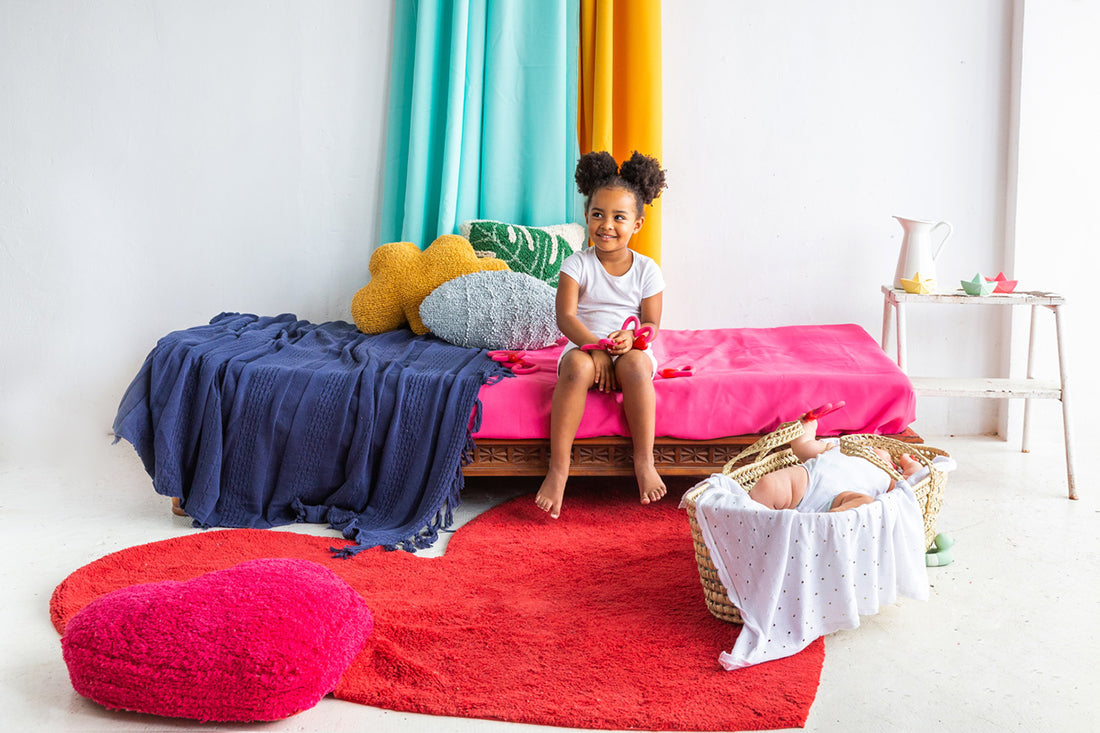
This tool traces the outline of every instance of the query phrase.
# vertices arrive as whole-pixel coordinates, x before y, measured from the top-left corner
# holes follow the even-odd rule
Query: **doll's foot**
[[[639,488],[640,501],[643,505],[658,501],[666,495],[666,486],[652,463],[651,463],[647,465],[635,465],[635,473]]]
[[[903,477],[907,479],[914,475],[921,468],[921,464],[908,453],[900,455],[898,459],[898,466]]]
[[[538,507],[549,514],[550,518],[557,519],[560,515],[566,482],[569,474],[550,471],[545,478],[535,498],[535,502]]]

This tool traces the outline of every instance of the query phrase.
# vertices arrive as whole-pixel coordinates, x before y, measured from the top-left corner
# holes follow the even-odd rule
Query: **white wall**
[[[892,281],[903,231],[892,215],[950,221],[955,229],[936,264],[940,287],[958,287],[958,279],[1003,268],[1011,15],[1005,2],[835,2],[698,0],[664,5],[665,81],[665,160],[671,180],[664,207],[664,264],[669,285],[666,327],[771,326],[795,323],[858,322],[878,340],[882,329],[882,285]],[[913,374],[994,374],[1000,367],[997,352],[984,336],[998,328],[998,315],[924,307],[911,309],[910,367]],[[995,428],[995,405],[974,401],[920,401],[917,428],[929,432],[992,432]]]
[[[203,322],[220,311],[292,312],[311,320],[344,318],[378,234],[391,11],[390,0],[268,3],[253,1],[71,3],[60,0],[9,0],[0,5],[0,296],[5,316],[0,341],[0,460],[106,438],[120,394],[159,335]],[[892,276],[902,233],[892,215],[949,219],[956,229],[938,264],[941,282],[1015,265],[1023,287],[1077,288],[1073,267],[1041,269],[1009,246],[1013,28],[1012,4],[996,0],[782,2],[679,0],[664,4],[665,160],[671,178],[664,205],[667,328],[856,322],[878,338],[882,311],[880,286]],[[985,337],[1004,333],[1000,317],[943,310],[912,314],[912,371],[968,374],[1003,368],[1003,351]],[[1068,164],[1049,172],[1041,141],[1060,123],[1029,118],[1025,103],[1023,139],[1036,154],[1021,152],[1020,170],[1044,177],[1020,193],[1021,246],[1046,253],[1045,210],[1066,200],[1049,191]],[[917,426],[923,432],[985,432],[997,428],[997,405],[978,401],[922,401]],[[1090,16],[1069,51],[1071,63],[1095,63],[1085,39],[1100,23]],[[1047,39],[1036,88],[1065,61],[1055,39]],[[1056,242],[1068,253],[1080,237],[1080,217],[1066,217]],[[1058,12],[1082,14],[1081,4],[1066,0],[1044,17],[1053,35]],[[1048,92],[1069,108],[1075,87],[1068,83]],[[1083,125],[1070,131],[1094,146]]]
[[[1093,300],[1100,271],[1100,219],[1096,214],[1100,200],[1100,136],[1100,98],[1093,92],[1100,72],[1100,48],[1095,41],[1100,30],[1100,4],[1073,0],[1017,1],[1023,6],[1018,181],[1015,202],[1015,271],[1064,294],[1069,299],[1065,309],[1064,340],[1069,368],[1072,419],[1079,456],[1092,455],[1100,432],[1090,418],[1100,407],[1100,384],[1094,377],[1100,353],[1094,325],[1098,309]],[[1037,353],[1041,375],[1058,375],[1053,342],[1053,318],[1041,312],[1036,336],[1043,347]],[[1063,422],[1055,403],[1039,403],[1034,413],[1037,435],[1057,438]],[[1019,342],[1026,338],[1027,314],[1021,311],[1012,331]],[[1014,373],[1024,374],[1024,351],[1020,350],[1013,361]]]
[[[260,0],[79,3],[62,0],[6,1],[0,5],[0,297],[5,315],[0,345],[0,459],[55,447],[71,440],[103,441],[122,392],[157,338],[170,330],[201,324],[222,310],[266,313],[294,312],[309,320],[346,317],[350,294],[364,281],[369,253],[377,238],[391,15],[390,0],[273,3]]]

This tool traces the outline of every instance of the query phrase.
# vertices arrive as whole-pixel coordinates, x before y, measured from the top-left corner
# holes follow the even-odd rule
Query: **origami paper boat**
[[[904,290],[909,293],[918,294],[928,294],[933,292],[935,288],[935,278],[923,278],[918,271],[912,279],[900,278],[900,281]]]
[[[1017,285],[1018,280],[1008,280],[1002,271],[994,278],[985,277],[986,281],[993,282],[995,283],[995,288],[994,292],[999,293],[1012,293]]]
[[[994,292],[996,285],[995,281],[984,280],[978,272],[971,281],[964,280],[960,281],[963,289],[967,295],[976,296],[987,296]]]

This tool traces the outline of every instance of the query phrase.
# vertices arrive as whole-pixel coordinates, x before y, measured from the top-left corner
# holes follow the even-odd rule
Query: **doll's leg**
[[[784,509],[796,509],[803,497],[807,487],[809,479],[806,469],[797,465],[782,468],[768,473],[760,477],[749,492],[750,498],[771,509],[779,510]]]
[[[656,469],[653,455],[655,424],[655,395],[653,383],[653,364],[648,355],[640,351],[632,350],[622,355],[616,362],[616,377],[623,394],[623,409],[632,436],[634,472],[638,483],[641,503],[646,504],[660,500],[666,493],[666,487]]]
[[[541,485],[535,500],[538,507],[549,513],[552,518],[559,518],[566,484],[570,469],[572,445],[584,411],[588,390],[593,384],[595,371],[591,357],[580,349],[573,349],[562,358],[552,400],[550,435],[550,458],[548,472]]]
[[[829,512],[838,512],[856,508],[870,503],[875,500],[869,495],[856,492],[842,492],[835,497],[830,508]]]

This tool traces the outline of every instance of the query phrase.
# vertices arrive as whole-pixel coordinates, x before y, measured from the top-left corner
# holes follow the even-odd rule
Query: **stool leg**
[[[897,346],[898,364],[902,371],[908,374],[907,361],[907,348],[906,344],[907,338],[907,325],[905,311],[902,302],[897,302],[895,307],[896,315],[896,324]]]
[[[1055,319],[1061,390],[1061,400],[1062,404],[1067,472],[1068,495],[1070,499],[1078,499],[1075,484],[1075,473],[1071,425],[1071,415],[1069,405],[1069,395],[1067,369],[1063,340],[1063,329],[1061,315],[1061,306],[1050,306],[1054,313]]]
[[[884,302],[882,326],[881,348],[888,354],[889,353],[887,345],[891,334],[891,316],[892,316],[890,299],[888,295],[884,295]]]
[[[1034,376],[1033,368],[1035,355],[1035,336],[1038,310],[1038,306],[1032,305],[1030,315],[1028,349],[1026,376],[1030,381]],[[1026,453],[1030,451],[1029,441],[1030,429],[1030,419],[1032,404],[1031,398],[1025,398],[1022,431],[1022,452]]]

